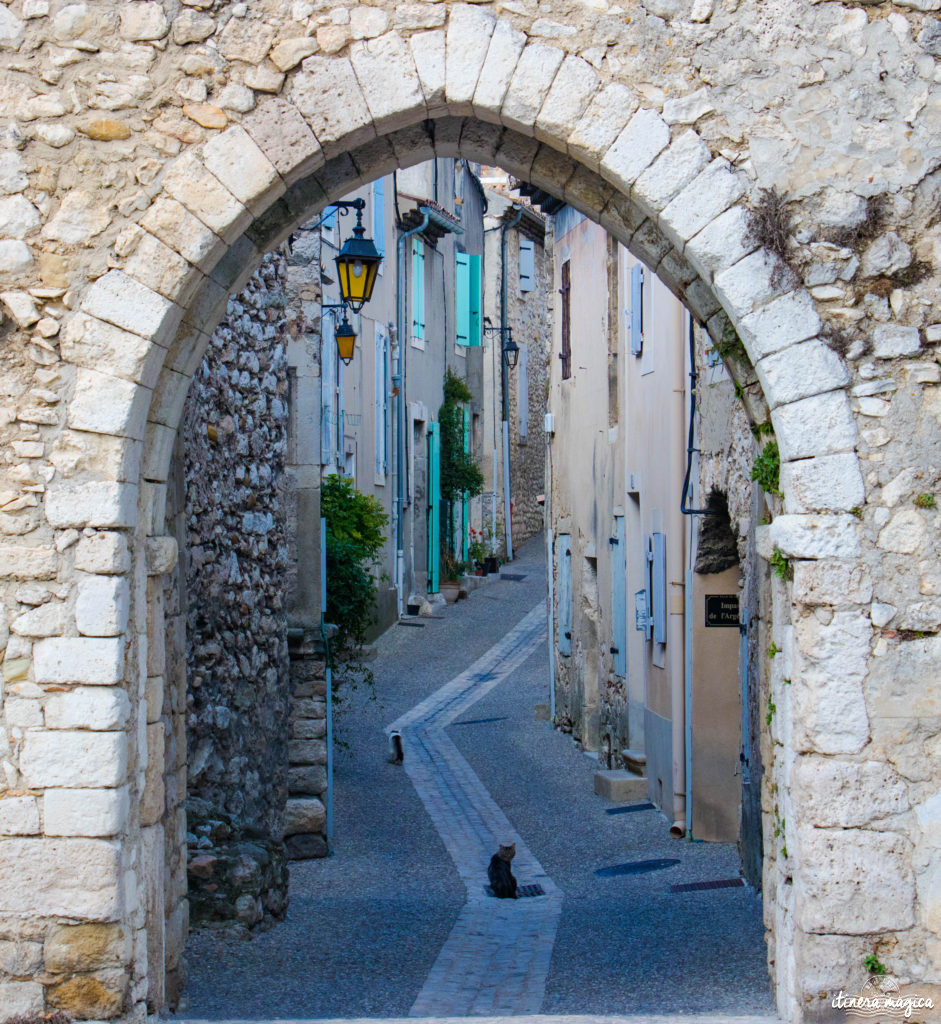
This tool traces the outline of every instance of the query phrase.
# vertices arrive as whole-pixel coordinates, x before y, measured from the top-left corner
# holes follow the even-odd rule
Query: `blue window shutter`
[[[612,629],[613,669],[615,674],[622,677],[626,676],[626,653],[627,639],[626,616],[626,545],[625,520],[623,516],[617,516],[614,521],[615,527],[615,536],[611,538],[612,609],[613,624]]]
[[[470,275],[469,256],[465,253],[456,253],[455,274],[456,344],[464,346],[470,345]]]
[[[652,538],[652,598],[653,638],[656,643],[663,644],[667,643],[667,591],[666,568],[666,538],[664,533],[653,533]]]
[[[425,326],[424,261],[424,244],[419,238],[413,238],[412,243],[412,337],[423,341]]]
[[[630,348],[633,355],[640,355],[643,349],[643,293],[644,269],[641,264],[636,264],[631,267],[631,297],[630,301],[631,327]]]
[[[387,401],[386,388],[386,375],[385,371],[387,339],[383,327],[377,323],[375,327],[375,373],[374,377],[375,387],[375,474],[380,477],[386,473],[386,405]]]
[[[326,466],[333,462],[335,449],[334,444],[336,425],[336,402],[337,398],[336,375],[337,354],[334,333],[335,324],[332,315],[323,315],[321,319],[322,340],[321,345],[321,463]]]
[[[468,325],[468,344],[472,346],[481,346],[482,294],[482,255],[468,255],[469,267],[469,279],[468,286],[469,302]]]
[[[571,535],[559,534],[556,545],[558,584],[558,652],[563,655],[570,655],[572,648],[572,576],[571,553]]]
[[[385,234],[385,213],[384,190],[384,179],[380,178],[373,181],[373,209],[372,214],[373,238],[377,249],[381,255],[385,254],[386,243]],[[383,267],[380,263],[380,272]]]
[[[439,589],[440,551],[440,439],[437,423],[429,423],[427,428],[428,446],[428,555],[427,588],[429,593],[437,593]]]
[[[520,292],[532,292],[535,287],[535,242],[529,239],[520,238],[519,247],[519,254],[520,264],[519,268],[520,282]]]

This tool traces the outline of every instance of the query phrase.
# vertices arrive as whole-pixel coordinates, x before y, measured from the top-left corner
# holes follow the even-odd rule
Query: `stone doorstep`
[[[630,749],[625,749],[621,751],[621,755],[624,760],[627,770],[638,776],[645,776],[647,759],[645,753],[641,751]]]
[[[615,802],[625,802],[638,799],[646,799],[648,795],[648,782],[647,778],[622,769],[615,770],[599,770],[594,773],[594,790],[595,794]]]

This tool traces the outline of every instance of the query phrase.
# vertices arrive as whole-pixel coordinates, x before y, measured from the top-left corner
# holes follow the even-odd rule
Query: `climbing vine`
[[[446,503],[446,554],[451,562],[455,558],[454,505],[458,501],[481,494],[483,488],[483,476],[476,460],[471,452],[465,451],[464,436],[465,428],[463,403],[471,402],[472,396],[464,380],[448,369],[444,382],[444,399],[438,414],[441,448],[440,471],[440,492],[442,500]]]

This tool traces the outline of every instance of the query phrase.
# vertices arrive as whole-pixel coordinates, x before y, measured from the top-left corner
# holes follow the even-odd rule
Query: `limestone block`
[[[906,785],[892,767],[881,762],[869,761],[858,763],[814,756],[797,757],[791,776],[791,801],[803,824],[817,828],[823,827],[844,828],[863,826],[873,821],[909,810],[910,805]]]
[[[37,982],[29,981],[0,981],[0,1005],[5,1015],[9,1014],[11,1018],[20,1015],[29,1016],[42,1014],[45,1008],[43,987]],[[0,16],[0,32],[4,31],[6,20]],[[0,35],[0,46],[3,46],[3,39]],[[1,9],[6,13],[6,8]]]
[[[45,792],[43,804],[44,833],[48,836],[74,836],[103,837],[119,835],[127,825],[130,803],[128,786],[115,789],[50,789]]]
[[[41,547],[29,548],[4,545],[0,552],[0,578],[47,579],[55,577],[57,566],[57,557],[54,547]]]
[[[776,257],[772,256],[763,248],[750,254],[728,269],[717,274],[715,278],[715,288],[724,307],[736,323],[749,314],[767,304],[774,298],[789,291],[786,284],[778,282],[774,275]]]
[[[629,193],[631,186],[640,175],[666,147],[670,140],[670,129],[655,110],[642,109],[633,115],[615,141],[606,152],[600,162],[600,174],[625,193]]]
[[[252,220],[252,214],[218,179],[203,166],[203,162],[195,152],[188,151],[171,163],[163,179],[164,193],[175,199],[225,242],[231,244],[239,237]]]
[[[509,22],[502,20],[497,23],[489,42],[489,47],[479,75],[473,97],[473,111],[476,116],[492,123],[499,123],[501,108],[518,61],[526,42],[526,35],[512,26]]]
[[[40,832],[39,806],[35,796],[7,796],[0,799],[0,835],[6,836],[23,835],[34,835]]]
[[[803,870],[794,880],[795,916],[798,927],[807,932],[853,934],[876,933],[910,928],[914,922],[914,882],[910,866],[911,845],[904,836],[890,832],[874,832],[856,829],[816,829],[798,826],[799,861]]]
[[[738,333],[754,362],[808,339],[816,338],[823,326],[809,293],[802,289],[779,297],[742,318],[738,325]],[[688,246],[687,251],[693,260]]]
[[[195,11],[184,11],[173,20],[172,31],[173,42],[180,46],[188,43],[201,42],[211,36],[215,30],[215,23],[211,17]]]
[[[599,171],[601,159],[617,138],[638,106],[638,100],[627,86],[620,83],[609,83],[593,96],[585,112],[575,126],[568,139],[568,150],[572,156],[582,161],[592,170]]]
[[[15,977],[29,976],[38,973],[42,966],[42,946],[39,942],[29,941],[0,940],[0,972]]]
[[[483,65],[486,58],[495,25],[494,16],[482,8],[466,4],[451,7],[446,34],[446,101],[449,112],[453,115],[469,115],[473,113],[472,102]]]
[[[99,234],[107,228],[111,220],[110,214],[91,193],[80,189],[75,189],[66,194],[54,216],[47,222],[42,232],[43,239],[51,240],[73,245],[86,242],[91,237]]]
[[[325,736],[326,730],[326,725],[324,717],[319,719],[293,719],[291,734],[294,739],[321,739]]]
[[[126,537],[122,533],[111,531],[99,531],[90,536],[85,536],[80,539],[75,550],[75,567],[86,572],[106,574],[126,573],[131,565]]]
[[[113,1018],[124,1009],[128,977],[123,970],[113,969],[96,973],[78,975],[47,987],[46,996],[48,1005],[69,1014],[78,1019]]]
[[[123,785],[127,774],[127,736],[123,733],[55,730],[46,732],[27,732],[24,737],[19,768],[30,788],[60,787],[67,788],[110,787]]]
[[[21,273],[29,268],[33,262],[33,254],[29,246],[22,240],[0,240],[0,273]]]
[[[632,237],[645,221],[642,213],[635,203],[619,191],[615,191],[602,211],[598,222],[626,247],[629,243]]]
[[[625,770],[604,770],[594,772],[594,793],[609,800],[619,802],[634,800],[645,800],[648,795],[648,781],[646,777],[642,777]]]
[[[165,805],[164,770],[165,738],[165,727],[162,721],[146,726],[147,740],[147,764],[144,791],[141,798],[139,814],[142,825],[148,826],[159,822],[164,813]]]
[[[229,83],[218,96],[218,103],[224,109],[245,113],[255,109],[255,97],[252,89],[244,85],[239,85],[235,83]]]
[[[142,384],[146,388],[152,387],[156,381],[165,355],[165,349],[147,339],[81,313],[66,321],[59,335],[60,349],[63,358],[77,365]]]
[[[885,233],[873,241],[867,248],[862,257],[860,271],[863,277],[872,277],[880,275],[891,275],[909,266],[913,258],[911,250],[907,244],[903,242],[895,231]]]
[[[936,685],[938,660],[941,655],[941,636],[933,635],[892,644],[880,657],[872,659],[867,680],[867,691],[874,719],[927,719],[941,715],[941,693]]]
[[[415,63],[407,42],[398,33],[392,32],[378,38],[354,44],[350,52],[351,62],[367,105],[378,130],[384,132],[407,126],[426,116],[424,96]],[[388,88],[391,81],[397,83],[394,89]]]
[[[57,527],[130,527],[136,519],[137,486],[127,483],[113,483],[105,481],[95,481],[87,483],[76,483],[66,480],[56,481],[47,490],[45,496],[46,517],[50,525]]]
[[[110,270],[91,285],[82,299],[81,308],[86,313],[145,338],[151,338],[157,341],[175,329],[181,311],[167,299],[131,278],[121,270]]]
[[[225,245],[220,238],[179,202],[164,195],[152,203],[140,221],[141,226],[193,265],[205,271],[209,270],[223,253]]]
[[[746,178],[723,158],[716,158],[695,177],[665,208],[661,216],[661,226],[669,238],[680,248],[741,198],[746,190]]]
[[[895,513],[880,532],[877,543],[879,547],[885,550],[901,554],[912,554],[919,550],[926,541],[928,536],[925,520],[922,514],[916,509],[907,509]]]
[[[0,237],[4,238],[21,239],[25,238],[40,227],[40,218],[38,210],[22,195],[8,196],[0,199]]]
[[[684,96],[670,99],[664,103],[663,112],[664,120],[669,124],[692,124],[707,114],[713,112],[715,108],[709,96],[709,90],[705,87]]]
[[[203,147],[203,161],[206,169],[218,179],[232,195],[256,216],[264,213],[274,200],[285,191],[285,185],[275,168],[247,131],[240,126],[234,126],[211,138]]]
[[[812,512],[848,511],[862,506],[865,500],[865,488],[857,456],[853,453],[841,453],[781,464],[780,472],[780,485],[785,497],[785,511],[790,514]]]
[[[869,719],[860,677],[843,672],[837,664],[822,667],[806,664],[798,671],[792,682],[793,743],[796,750],[833,754],[854,754],[860,752],[869,741],[870,733]]]
[[[872,353],[875,358],[889,359],[917,354],[922,346],[917,328],[893,324],[879,324],[872,331]]]
[[[14,50],[18,49],[23,40],[25,29],[25,25],[23,21],[11,12],[7,7],[0,11],[0,49],[7,49]],[[27,1012],[26,1010],[12,1012]]]
[[[122,679],[124,660],[124,644],[120,638],[79,638],[66,637],[44,639],[35,644],[33,650],[33,668],[36,681],[40,683],[82,683],[98,685],[113,685]]]
[[[304,833],[288,837],[285,843],[285,851],[289,860],[300,860],[326,857],[328,853],[326,841],[320,834]]]
[[[36,301],[28,292],[15,290],[0,292],[0,297],[6,312],[20,328],[26,328],[37,322],[41,317],[36,305]]]
[[[475,120],[464,121],[461,134],[461,153],[465,158],[483,163],[488,165],[493,163],[502,135],[502,128],[497,125]]]
[[[340,155],[374,137],[375,131],[369,110],[350,61],[346,58],[313,56],[303,61],[301,73],[296,73],[291,85],[290,98],[307,121],[324,151],[325,159]],[[341,105],[326,100],[341,94],[345,100]]]
[[[935,599],[929,599],[915,602],[906,606],[896,619],[898,628],[922,632],[936,632],[941,626],[941,600]]]
[[[15,634],[21,636],[41,638],[60,635],[64,632],[65,622],[65,606],[59,602],[51,602],[36,608],[30,609],[19,615],[10,622],[10,631]]]
[[[181,306],[185,307],[199,283],[202,275],[194,270],[192,266],[171,248],[155,237],[143,232],[133,253],[127,261],[124,270],[130,277]]]
[[[72,429],[142,439],[144,435],[144,425],[152,394],[150,390],[130,381],[91,369],[82,367],[77,370],[75,389],[70,403],[68,424]]]
[[[148,41],[161,39],[169,30],[169,24],[161,2],[135,1],[122,4],[120,31],[122,38],[132,41]]]
[[[318,796],[326,790],[326,768],[319,766],[290,767],[288,773],[288,784],[289,792],[293,795],[313,795]]]
[[[288,836],[303,833],[315,833],[323,831],[326,823],[326,812],[324,806],[320,800],[315,798],[291,798],[286,802],[284,835]]]
[[[845,391],[836,390],[779,406],[771,411],[771,415],[782,460],[787,461],[818,455],[852,450],[855,446],[857,435],[856,427]]]
[[[852,515],[778,515],[767,530],[770,544],[782,551],[785,556],[803,559],[843,558],[857,558],[860,550],[858,522]]]
[[[539,41],[529,40],[519,59],[501,108],[500,119],[502,123],[527,135],[533,135],[536,119],[546,99],[553,81],[565,55],[563,50]],[[555,139],[554,143],[559,149],[563,148],[563,139]]]
[[[104,637],[118,636],[126,630],[129,611],[129,587],[126,579],[118,577],[95,576],[79,582],[75,613],[78,630],[83,636]]]
[[[0,913],[29,916],[33,918],[61,916],[74,919],[101,920],[113,919],[120,914],[122,905],[118,845],[103,840],[83,838],[58,839],[44,838],[22,838],[3,841],[4,858],[0,858]]]
[[[666,207],[675,196],[693,180],[708,163],[711,157],[710,151],[695,132],[687,131],[674,140],[640,176],[633,187],[633,197],[648,216],[652,216]]]
[[[326,745],[324,741],[317,739],[304,739],[296,738],[289,741],[288,748],[289,760],[292,765],[314,765],[326,763]]]
[[[227,23],[219,39],[219,49],[228,60],[240,60],[251,66],[256,66],[262,62],[274,42],[276,30],[273,26],[259,19],[250,19],[233,17]]]
[[[851,562],[845,562],[829,559],[825,561],[797,561],[794,566],[794,583],[793,592],[795,603],[811,606],[821,605],[868,604],[871,600],[873,591],[871,574],[867,566]]]
[[[426,106],[431,116],[447,112],[445,59],[446,51],[446,38],[444,30],[437,30],[415,33],[408,41],[419,77]]]
[[[153,537],[147,539],[146,554],[148,575],[163,575],[171,571],[177,563],[178,557],[178,543],[176,538],[171,536]]]
[[[119,687],[93,687],[79,686],[65,693],[53,693],[48,696],[44,705],[46,729],[86,729],[98,731],[123,730],[130,716],[130,703],[126,691]]]
[[[357,5],[350,10],[350,33],[354,39],[371,39],[382,35],[388,27],[389,21],[389,16],[383,9],[362,5]]]
[[[834,611],[829,621],[823,621],[815,615],[804,616],[794,623],[794,634],[798,648],[805,658],[818,664],[827,664],[839,667],[839,671],[846,675],[861,679],[865,676],[872,631],[871,624],[863,609],[848,608]]]
[[[306,36],[301,36],[281,40],[271,50],[269,58],[280,71],[286,72],[297,66],[304,59],[316,53],[319,48],[316,39]]]
[[[295,720],[302,719],[321,719],[325,718],[325,703],[323,699],[315,697],[304,697],[293,700],[292,708]]]

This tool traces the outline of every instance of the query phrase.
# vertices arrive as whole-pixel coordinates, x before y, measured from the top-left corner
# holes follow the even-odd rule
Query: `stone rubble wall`
[[[185,575],[185,605],[177,612],[167,603],[166,618],[177,646],[185,632],[186,668],[184,684],[165,688],[164,719],[185,708],[187,764],[186,822],[189,851],[189,909],[191,924],[235,921],[246,926],[256,925],[267,915],[282,917],[286,906],[287,882],[283,842],[288,767],[289,671],[285,601],[286,544],[284,486],[287,416],[285,256],[278,251],[267,256],[244,289],[232,299],[196,374],[185,405],[178,452],[184,464],[184,533],[179,538]],[[184,615],[185,631],[177,619]]]

